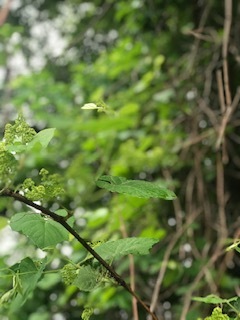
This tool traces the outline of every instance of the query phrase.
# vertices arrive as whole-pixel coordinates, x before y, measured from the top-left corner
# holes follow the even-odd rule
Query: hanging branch
[[[0,196],[4,197],[8,197],[12,198],[40,211],[42,213],[47,216],[49,216],[55,221],[61,224],[69,233],[73,235],[76,240],[103,266],[105,267],[111,276],[111,277],[115,279],[117,283],[121,286],[132,295],[145,310],[151,315],[153,320],[159,320],[156,316],[149,308],[137,295],[126,282],[122,279],[120,275],[116,273],[114,269],[79,235],[66,221],[65,218],[58,215],[47,208],[37,204],[20,194],[9,189],[4,189],[0,192]]]

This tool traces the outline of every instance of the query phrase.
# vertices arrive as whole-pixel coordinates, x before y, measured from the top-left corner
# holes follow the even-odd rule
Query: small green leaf
[[[114,192],[131,195],[132,196],[142,198],[161,198],[167,200],[172,200],[176,198],[176,195],[172,191],[165,188],[161,188],[155,183],[139,180],[128,180],[124,177],[120,177],[108,176],[104,175],[99,178],[96,182],[97,186],[108,190]]]
[[[206,303],[213,304],[217,304],[226,303],[230,302],[235,301],[239,298],[238,297],[234,297],[229,299],[223,299],[213,294],[211,294],[205,297],[193,297],[192,300]]]
[[[89,109],[87,110],[92,109],[98,109],[99,107],[94,103],[86,103],[88,104],[84,104],[84,106],[80,108],[83,109]]]
[[[56,214],[62,217],[66,217],[68,214],[67,210],[63,209],[57,209],[59,210],[55,211]]]
[[[92,268],[92,267],[88,265],[89,266],[84,266],[79,269],[79,272],[73,283],[73,285],[77,286],[80,290],[85,291],[90,291],[99,286],[101,279],[101,273],[97,270],[99,269]]]
[[[55,128],[48,128],[50,129],[45,129],[39,132],[34,136],[33,140],[29,143],[28,148],[29,149],[30,149],[36,145],[36,144],[40,143],[40,145],[44,148],[46,148],[53,137],[54,136]]]
[[[61,242],[68,240],[68,231],[63,228],[60,224],[56,222],[51,219],[45,218],[37,214],[31,213],[26,213],[18,213],[13,216],[10,222],[11,228],[16,231],[21,232],[25,235],[37,246],[42,249],[52,247]]]
[[[153,245],[159,241],[158,239],[146,238],[139,238],[134,237],[130,238],[127,238],[121,239],[114,241],[109,241],[102,244],[95,248],[95,251],[104,259],[113,261],[111,260],[118,258],[119,258],[125,255],[132,254],[143,255],[148,254]]]

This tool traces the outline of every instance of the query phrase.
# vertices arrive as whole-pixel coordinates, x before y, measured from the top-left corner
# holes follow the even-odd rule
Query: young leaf
[[[42,274],[45,265],[46,264],[41,261],[41,263],[37,265],[31,258],[27,257],[20,262],[19,267],[19,271],[23,294],[26,297],[33,291],[36,286],[36,285]]]
[[[19,291],[16,296],[13,300],[11,306],[11,312],[15,311],[21,307],[26,301],[29,297],[35,288],[42,274],[45,267],[45,261],[41,261],[41,263],[37,265],[33,261],[33,260],[28,257],[24,259],[19,263],[18,271],[20,284],[21,284],[21,290],[17,290]]]
[[[213,294],[211,294],[205,297],[193,297],[192,300],[206,303],[213,304],[219,304],[226,303],[230,302],[235,301],[239,298],[238,297],[234,297],[229,299],[223,299]]]
[[[98,109],[99,107],[94,103],[86,103],[88,104],[84,104],[83,108],[82,106],[81,109]]]
[[[102,244],[95,248],[95,250],[103,259],[112,261],[114,259],[119,258],[122,256],[130,254],[134,254],[143,255],[148,254],[153,245],[159,241],[158,239],[146,238],[137,238],[133,237],[131,238],[127,238],[121,239],[114,241],[109,241]]]
[[[21,232],[25,235],[37,246],[42,249],[49,247],[53,247],[60,242],[68,240],[68,232],[61,225],[54,221],[50,219],[44,218],[37,214],[31,213],[26,213],[18,213],[13,216],[10,222],[11,228],[16,231]]]
[[[29,143],[28,148],[30,149],[35,146],[35,144],[41,143],[39,144],[44,148],[46,148],[53,137],[54,136],[55,128],[48,128],[50,129],[45,129],[39,132],[34,136],[33,140]]]
[[[77,286],[80,290],[85,291],[90,291],[99,286],[101,278],[101,273],[97,270],[99,269],[92,268],[92,267],[88,265],[89,266],[84,266],[79,269],[79,272],[73,283],[73,285]]]
[[[135,197],[144,198],[161,198],[167,200],[172,200],[176,198],[176,195],[171,191],[165,188],[160,188],[157,184],[145,181],[139,180],[128,180],[123,177],[117,177],[104,175],[99,178],[96,183],[98,187],[106,189],[110,191],[130,195]]]

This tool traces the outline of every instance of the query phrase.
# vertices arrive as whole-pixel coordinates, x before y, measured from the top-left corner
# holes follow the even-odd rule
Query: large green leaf
[[[125,255],[131,254],[144,255],[148,254],[153,245],[159,241],[158,239],[146,238],[141,238],[131,237],[133,238],[118,239],[120,240],[113,241],[109,241],[102,244],[95,248],[95,251],[104,259],[113,261],[111,260],[118,258],[119,258]]]
[[[57,244],[63,241],[68,240],[68,231],[63,228],[60,224],[52,220],[53,219],[44,218],[38,214],[30,213],[26,213],[18,213],[13,216],[10,222],[11,228],[16,231],[21,232],[25,235],[37,246],[42,249],[55,246]]]
[[[176,198],[176,195],[172,191],[165,188],[161,188],[155,183],[139,180],[128,180],[124,177],[120,177],[104,175],[99,178],[96,182],[98,187],[106,189],[110,191],[130,195],[135,197],[144,198],[161,198],[167,200],[172,200]]]

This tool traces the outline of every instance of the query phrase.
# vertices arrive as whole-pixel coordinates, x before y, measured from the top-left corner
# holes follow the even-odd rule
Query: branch
[[[55,221],[61,224],[69,233],[73,235],[76,240],[103,266],[107,269],[112,278],[114,278],[120,286],[121,286],[132,295],[145,310],[151,315],[153,320],[159,320],[154,313],[150,311],[149,307],[143,302],[125,281],[115,271],[92,247],[81,237],[79,235],[65,220],[65,218],[58,215],[47,208],[37,204],[18,193],[12,190],[8,189],[4,189],[0,192],[0,196],[6,197],[10,197],[27,205],[38,210],[45,215],[49,216]]]
[[[202,278],[209,269],[209,268],[213,266],[213,265],[219,257],[221,257],[225,252],[225,250],[222,250],[222,247],[219,243],[218,245],[213,256],[209,259],[207,263],[202,267],[189,288],[187,293],[185,296],[183,303],[183,308],[181,313],[180,320],[185,320],[188,312],[191,301],[191,300],[193,293],[194,290],[199,283]]]
[[[129,265],[130,277],[130,286],[133,291],[135,290],[135,266],[134,259],[132,254],[129,254],[129,261],[130,267]],[[137,305],[137,301],[133,296],[132,301],[133,316],[134,320],[139,320]],[[120,217],[120,221],[122,234],[124,238],[126,238],[128,237],[126,227],[123,219],[121,215]]]
[[[166,271],[170,256],[175,245],[179,239],[189,227],[197,217],[199,214],[198,212],[190,216],[188,220],[184,226],[178,230],[172,238],[168,245],[164,255],[161,267],[157,278],[156,283],[152,297],[152,299],[150,309],[152,311],[154,311],[156,307],[159,296],[160,291],[162,282]]]
[[[229,84],[228,63],[227,64],[228,50],[229,40],[231,27],[232,19],[232,0],[225,0],[225,14],[224,27],[223,44],[222,48],[223,66],[223,72],[224,88],[226,100],[226,104],[227,106],[231,105],[232,102],[230,89]]]

